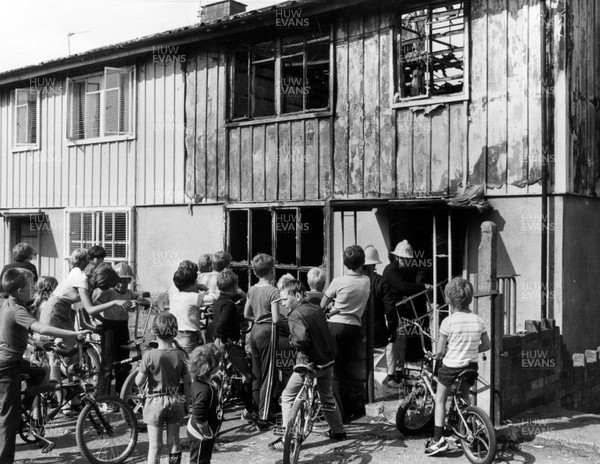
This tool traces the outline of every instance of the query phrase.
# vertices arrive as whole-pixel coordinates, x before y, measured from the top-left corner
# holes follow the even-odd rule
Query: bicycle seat
[[[293,371],[294,372],[299,374],[303,376],[309,373],[313,375],[315,374],[314,368],[312,364],[298,364],[294,366]]]
[[[477,378],[478,374],[476,370],[472,369],[463,369],[458,375],[454,382],[450,388],[451,394],[455,394],[459,389],[460,385],[462,385],[463,380],[472,381],[474,382]]]

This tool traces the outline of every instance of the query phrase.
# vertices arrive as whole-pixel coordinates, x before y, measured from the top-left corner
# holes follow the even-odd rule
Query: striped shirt
[[[447,337],[447,350],[442,363],[447,367],[456,368],[466,367],[469,363],[478,361],[478,351],[482,333],[487,332],[482,319],[477,314],[456,311],[441,322],[439,333]]]

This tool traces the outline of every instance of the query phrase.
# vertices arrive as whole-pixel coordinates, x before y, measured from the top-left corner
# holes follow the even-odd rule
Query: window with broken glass
[[[230,121],[242,120],[318,111],[327,111],[330,106],[330,51],[331,43],[329,31],[317,31],[239,47],[231,52],[230,108]]]
[[[466,33],[465,2],[450,1],[400,13],[396,37],[396,78],[395,101],[400,102],[417,99],[432,98],[462,94],[465,89],[466,68],[465,63],[467,40]]]
[[[288,272],[307,285],[307,272],[313,267],[324,266],[325,260],[324,212],[322,207],[293,207],[291,208],[273,208],[229,209],[227,213],[227,248],[232,256],[232,269],[238,275],[240,288],[246,290],[258,280],[252,271],[251,260],[257,253],[267,253],[275,259],[276,280]]]

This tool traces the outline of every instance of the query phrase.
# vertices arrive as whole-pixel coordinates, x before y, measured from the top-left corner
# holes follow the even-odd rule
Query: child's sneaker
[[[445,438],[443,436],[439,441],[435,442],[432,440],[428,442],[425,452],[426,456],[433,456],[448,450],[449,446]]]
[[[241,415],[241,420],[247,421],[248,422],[252,422],[256,420],[256,416],[250,411],[249,411],[246,409],[245,408]]]

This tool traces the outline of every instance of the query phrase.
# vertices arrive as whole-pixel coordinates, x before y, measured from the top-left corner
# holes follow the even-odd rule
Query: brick
[[[525,331],[529,333],[536,333],[540,332],[541,328],[541,323],[538,321],[530,320],[526,320],[525,323]]]

